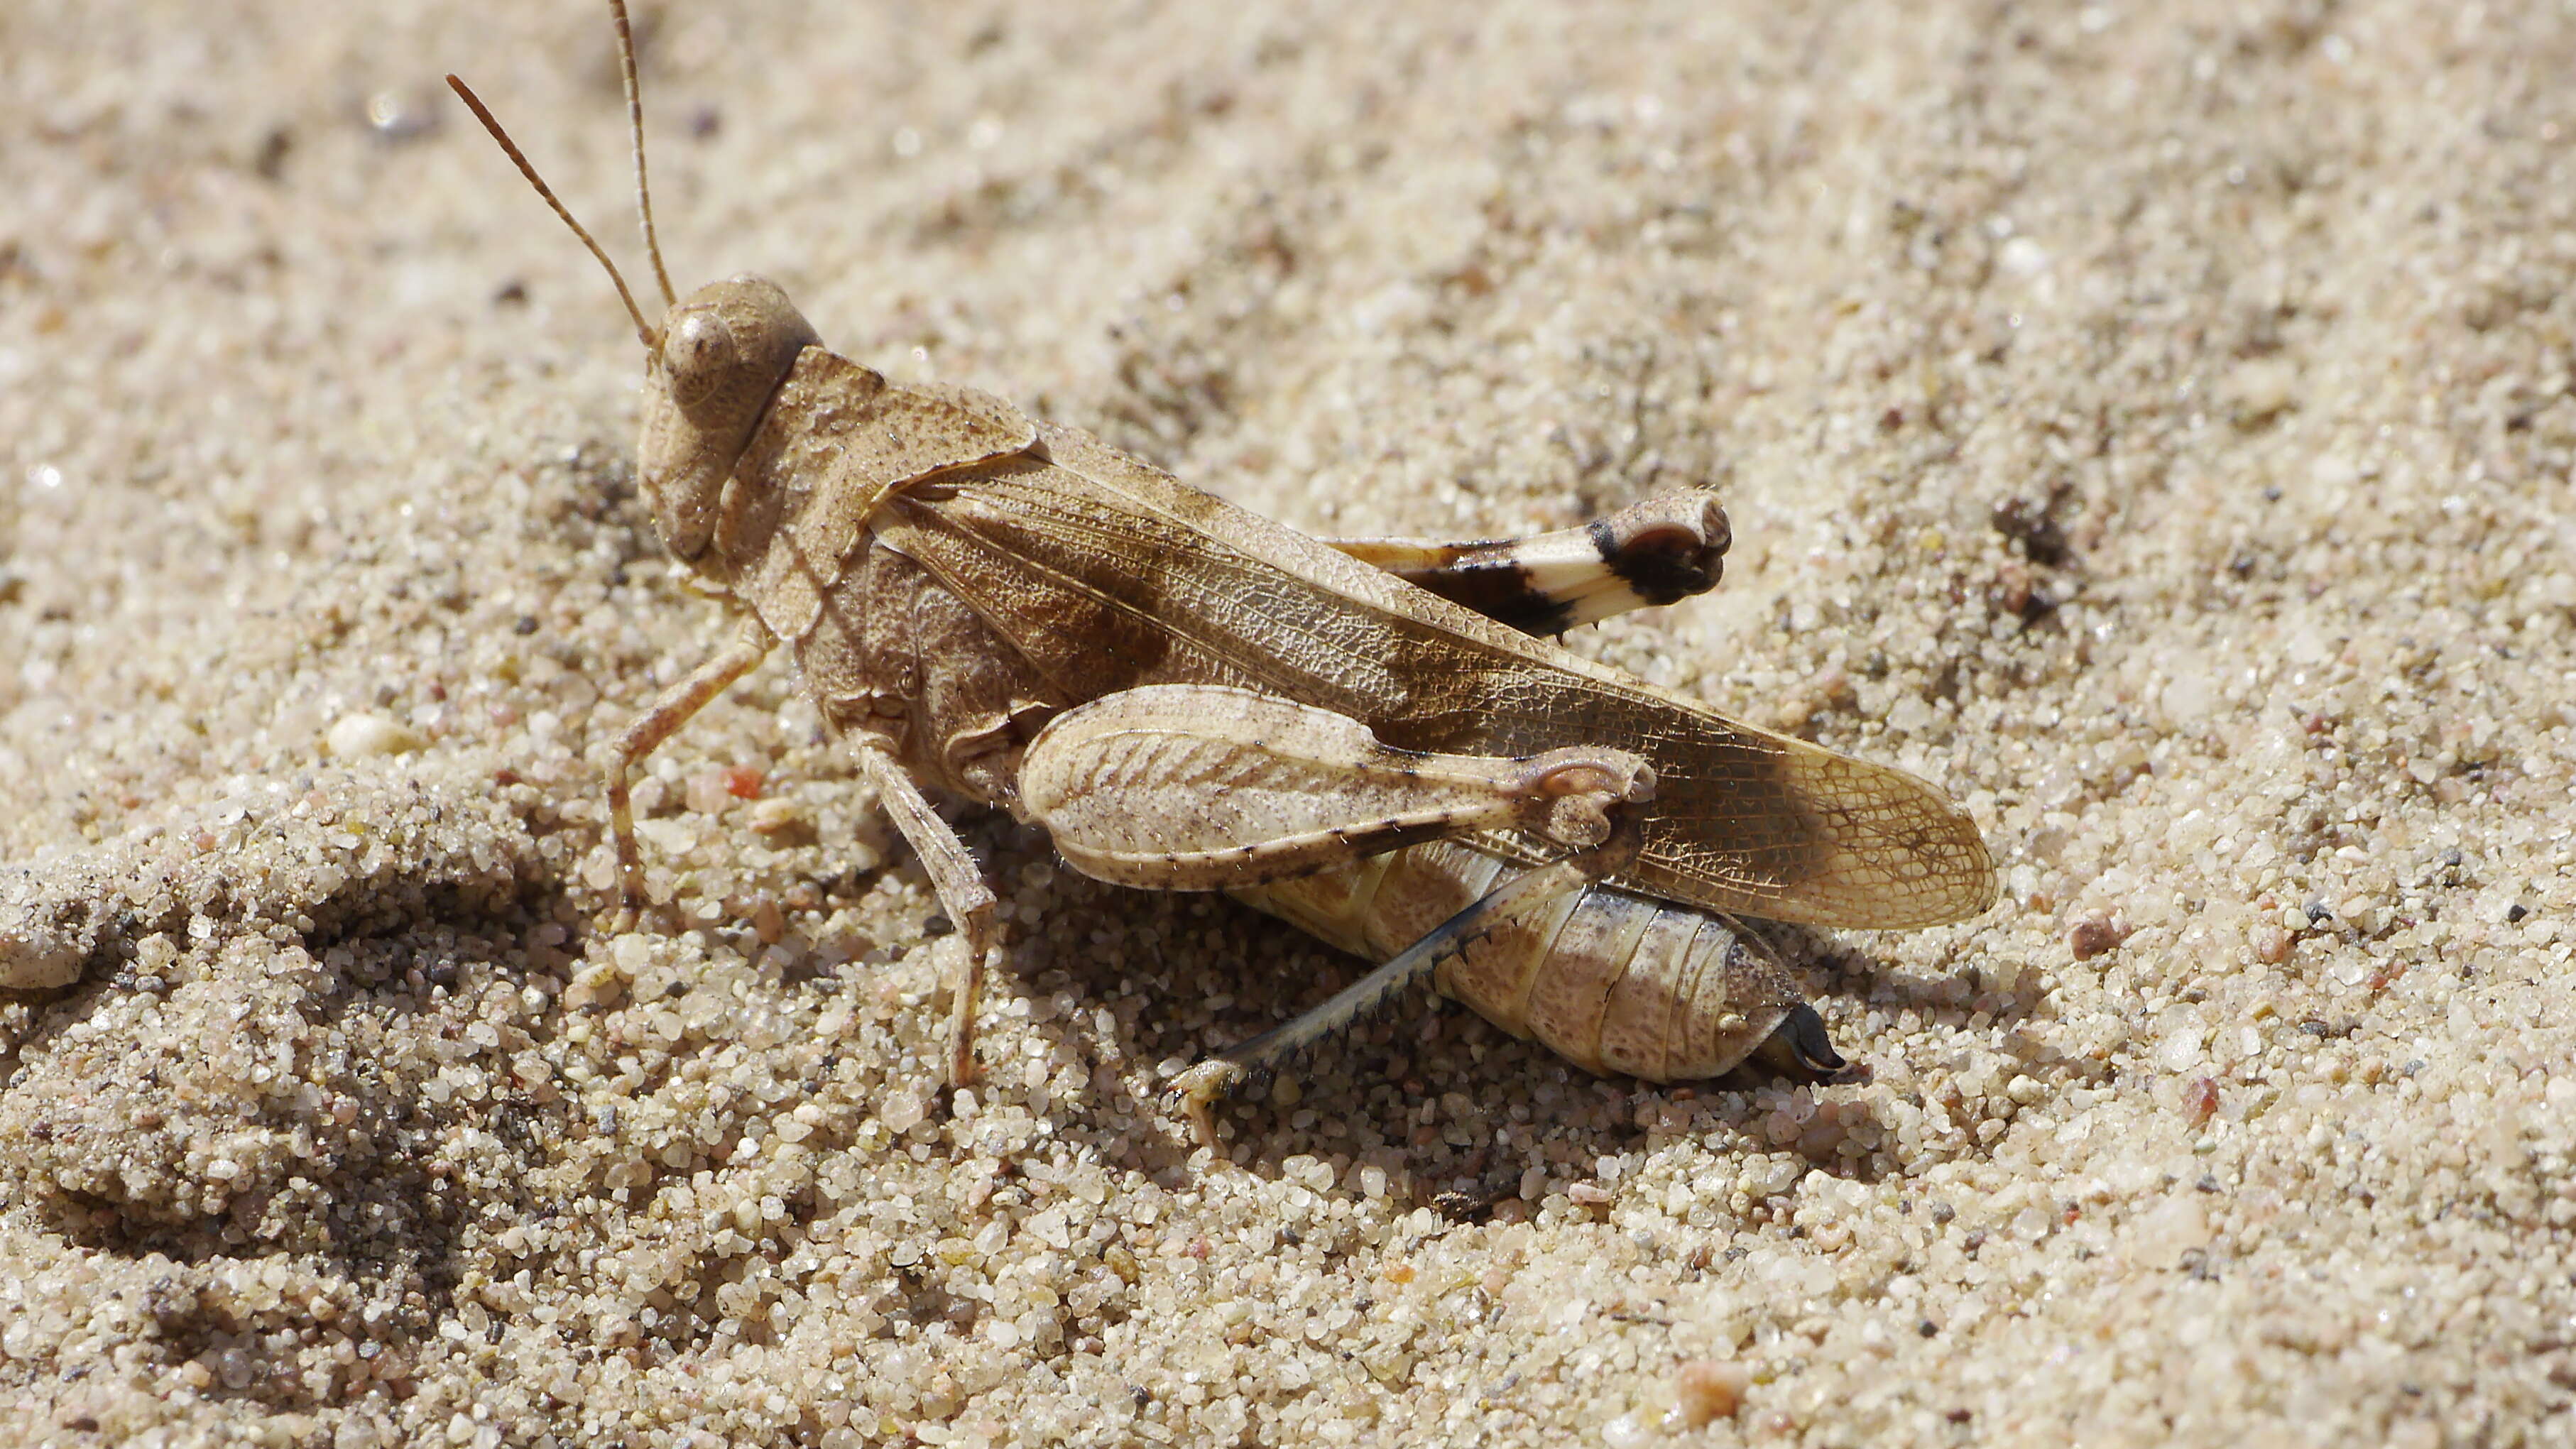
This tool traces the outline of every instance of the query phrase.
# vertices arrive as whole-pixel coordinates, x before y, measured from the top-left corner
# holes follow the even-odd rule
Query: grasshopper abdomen
[[[1596,884],[1467,942],[1440,963],[1433,978],[1439,990],[1514,1036],[1537,1040],[1583,1069],[1671,1084],[1721,1075],[1760,1050],[1792,1015],[1808,1011],[1796,981],[1728,924],[1711,913]],[[1234,891],[1236,896],[1358,956],[1386,960],[1525,868],[1454,842],[1433,842],[1304,877]],[[1826,1072],[1843,1067],[1819,1035],[1790,1033],[1801,1066]]]

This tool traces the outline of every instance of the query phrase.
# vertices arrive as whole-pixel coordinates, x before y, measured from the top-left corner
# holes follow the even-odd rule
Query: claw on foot
[[[1246,1080],[1249,1074],[1243,1066],[1221,1057],[1202,1061],[1177,1075],[1167,1088],[1169,1097],[1189,1114],[1196,1142],[1212,1151],[1219,1150],[1213,1112],[1216,1103],[1229,1096]]]

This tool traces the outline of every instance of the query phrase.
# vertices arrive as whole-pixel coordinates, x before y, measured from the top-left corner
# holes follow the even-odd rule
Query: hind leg
[[[1725,515],[1712,493],[1694,491],[1653,496],[1580,526],[1525,538],[1468,542],[1386,539],[1326,539],[1333,548],[1510,627],[1535,635],[1552,635],[1632,609],[1667,604],[1714,588],[1732,535]]]

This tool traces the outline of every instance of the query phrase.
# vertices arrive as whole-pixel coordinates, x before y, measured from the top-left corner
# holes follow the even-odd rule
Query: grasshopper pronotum
[[[1113,882],[1235,894],[1385,965],[1317,1009],[1188,1071],[1178,1083],[1205,1138],[1212,1100],[1424,976],[1509,1032],[1538,1038],[1584,1067],[1668,1082],[1717,1075],[1759,1050],[1813,1070],[1843,1066],[1789,976],[1746,945],[1725,914],[1843,927],[1922,927],[1976,915],[1996,890],[1987,850],[1969,817],[1919,778],[1755,728],[1533,637],[1711,587],[1728,540],[1723,513],[1702,493],[1654,498],[1579,530],[1490,545],[1314,540],[1199,492],[1079,431],[1031,420],[1005,401],[959,388],[902,386],[828,351],[778,286],[747,274],[675,296],[652,228],[633,42],[622,0],[611,0],[623,62],[643,233],[667,311],[651,323],[608,258],[462,82],[449,82],[612,277],[647,353],[639,473],[661,539],[742,612],[737,641],[661,696],[619,737],[608,790],[628,916],[644,903],[627,783],[635,764],[780,643],[791,649],[820,710],[923,863],[964,947],[949,1015],[948,1080],[971,1078],[974,1019],[995,901],[969,851],[923,796],[924,782],[1042,824],[1075,867]]]

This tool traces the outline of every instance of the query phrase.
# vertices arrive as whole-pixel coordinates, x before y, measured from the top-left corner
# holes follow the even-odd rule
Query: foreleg
[[[723,651],[662,692],[645,712],[633,721],[615,738],[608,787],[612,834],[619,867],[622,895],[615,928],[621,932],[632,929],[646,903],[644,872],[631,812],[630,779],[634,767],[730,686],[758,665],[774,645],[771,635],[756,619],[746,617],[735,639]]]

